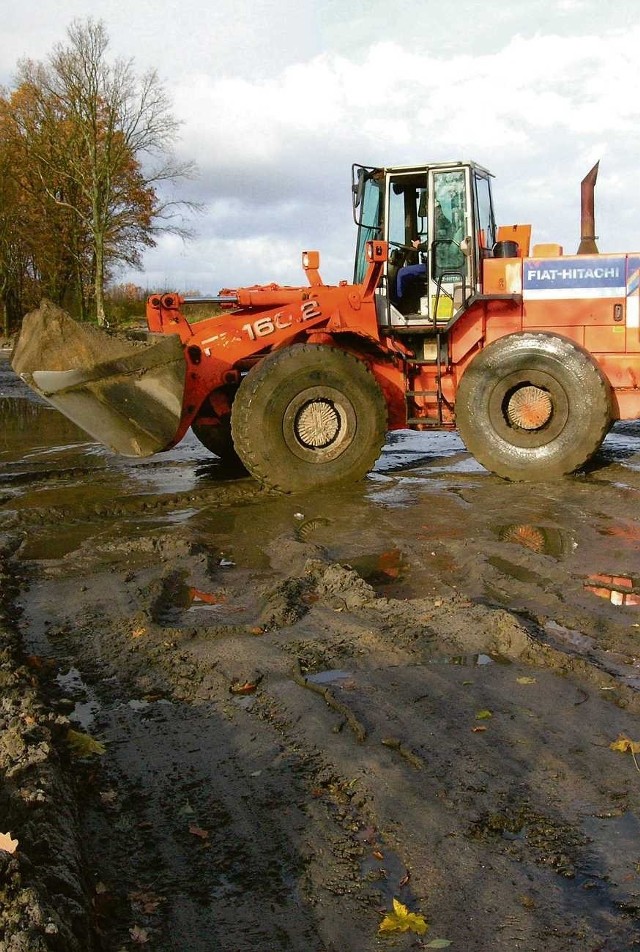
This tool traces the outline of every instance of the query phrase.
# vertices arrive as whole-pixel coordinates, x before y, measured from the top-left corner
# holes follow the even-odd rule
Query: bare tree
[[[53,202],[72,211],[78,225],[76,254],[87,254],[82,234],[89,236],[92,254],[91,268],[97,320],[100,325],[105,322],[104,303],[105,278],[110,268],[119,262],[139,264],[141,248],[155,244],[154,236],[161,230],[187,235],[182,213],[195,205],[161,198],[162,186],[191,175],[193,163],[175,161],[172,151],[180,123],[171,114],[170,102],[154,70],[136,77],[132,61],[107,60],[108,37],[103,23],[90,20],[73,22],[68,30],[68,44],[56,46],[47,64],[22,61],[19,73],[20,86],[30,92],[23,100],[29,108],[14,115],[34,162],[39,166],[42,185]]]

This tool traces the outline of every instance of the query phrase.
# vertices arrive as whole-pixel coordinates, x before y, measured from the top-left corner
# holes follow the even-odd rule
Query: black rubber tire
[[[233,440],[239,456],[250,473],[264,485],[285,492],[297,492],[342,482],[352,482],[364,477],[377,459],[385,440],[387,419],[386,404],[377,382],[363,361],[339,349],[326,345],[297,344],[266,357],[250,370],[242,382],[233,403],[231,419]]]
[[[544,333],[516,333],[499,339],[485,347],[472,361],[461,379],[456,396],[456,420],[459,432],[467,448],[484,467],[502,477],[512,480],[542,481],[568,474],[583,466],[599,448],[612,423],[611,396],[609,384],[592,357],[574,342],[559,335]],[[509,416],[517,402],[516,394],[525,397],[529,393],[540,398],[549,415],[540,425],[519,426]]]
[[[223,461],[239,465],[240,461],[234,446],[231,430],[231,420],[230,415],[221,419],[219,425],[203,424],[198,423],[197,418],[192,424],[191,429],[198,440],[208,451],[220,457]]]

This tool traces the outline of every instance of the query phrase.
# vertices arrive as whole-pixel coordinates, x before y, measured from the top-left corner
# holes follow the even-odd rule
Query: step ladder
[[[415,366],[436,366],[436,390],[414,390],[406,389],[404,395],[406,411],[406,421],[408,426],[419,426],[438,428],[443,425],[443,398],[441,382],[442,371],[441,348],[442,334],[436,329],[435,340],[435,358],[417,358],[409,360],[408,364]],[[422,397],[427,398],[427,402],[432,403],[435,409],[435,415],[417,416],[415,402],[415,397]],[[408,366],[405,373],[405,381],[409,379]]]

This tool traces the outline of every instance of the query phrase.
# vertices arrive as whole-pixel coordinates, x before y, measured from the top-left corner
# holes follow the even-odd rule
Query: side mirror
[[[352,193],[354,213],[360,207],[362,200],[364,190],[365,180],[364,170],[358,167],[357,174],[357,179],[352,186]]]

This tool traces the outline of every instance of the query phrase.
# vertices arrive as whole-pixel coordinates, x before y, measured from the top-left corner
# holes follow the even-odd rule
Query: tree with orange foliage
[[[43,295],[62,305],[69,303],[69,297],[79,274],[76,259],[82,245],[84,256],[88,257],[88,240],[79,233],[77,222],[68,209],[53,200],[50,193],[61,194],[66,183],[53,175],[48,160],[48,145],[51,135],[48,129],[30,129],[32,141],[38,133],[41,147],[39,153],[28,151],[26,140],[15,120],[16,115],[28,113],[30,101],[29,90],[21,87],[8,98],[0,97],[0,295],[5,317],[5,332],[16,325],[25,308],[35,305]],[[43,181],[48,181],[49,189],[43,188]]]
[[[154,245],[157,231],[168,230],[187,236],[181,213],[193,206],[186,202],[162,199],[158,187],[190,175],[192,164],[175,162],[170,150],[179,125],[170,112],[169,103],[154,71],[136,78],[131,61],[107,61],[108,38],[104,25],[89,18],[86,22],[74,21],[68,29],[68,45],[57,45],[47,64],[25,60],[19,66],[18,85],[5,105],[9,138],[19,159],[17,185],[46,211],[44,223],[56,222],[59,261],[56,271],[58,284],[49,295],[60,302],[71,282],[83,301],[90,286],[99,325],[105,322],[104,302],[105,282],[110,270],[119,263],[139,265],[141,249]],[[40,264],[40,277],[49,271]]]

